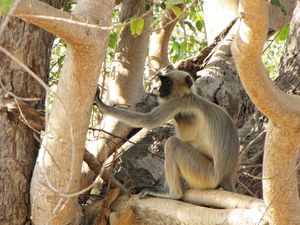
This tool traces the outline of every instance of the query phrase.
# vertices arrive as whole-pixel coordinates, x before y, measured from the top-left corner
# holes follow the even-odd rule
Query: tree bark
[[[15,14],[30,22],[58,35],[68,42],[68,46],[64,64],[49,118],[45,131],[42,148],[40,149],[31,184],[31,203],[32,219],[35,224],[45,224],[50,222],[54,224],[78,223],[81,216],[81,208],[78,203],[76,193],[80,187],[81,167],[84,153],[86,134],[88,129],[90,113],[94,100],[101,67],[109,39],[109,32],[98,27],[110,27],[114,1],[78,1],[76,8],[72,14],[57,10],[46,4],[33,0],[25,0],[20,2]],[[47,18],[49,16],[60,18],[55,20]]]
[[[263,65],[261,58],[261,54],[268,32],[268,13],[265,1],[261,0],[255,1],[241,1],[239,10],[242,17],[241,24],[234,42],[233,48],[233,54],[242,82],[250,97],[256,105],[269,119],[265,147],[263,169],[263,190],[265,203],[269,208],[268,213],[272,224],[300,224],[300,204],[299,202],[295,168],[296,168],[296,158],[298,154],[300,141],[299,138],[299,121],[300,111],[299,107],[300,101],[300,97],[293,95],[289,95],[281,91],[270,79]],[[298,12],[297,8],[294,12]]]
[[[0,125],[1,129],[0,136],[0,200],[0,224],[24,224],[29,220],[30,210],[29,194],[30,182],[39,147],[39,143],[35,140],[32,129],[27,126],[18,111],[12,111],[4,105],[5,100],[10,97],[7,93],[7,91],[14,93],[17,97],[26,98],[39,98],[42,100],[30,101],[30,105],[37,110],[43,110],[45,92],[44,88],[16,63],[2,52],[0,53],[1,81],[3,86],[0,89]],[[51,50],[54,38],[54,35],[38,27],[16,18],[11,18],[6,28],[1,36],[0,42],[1,46],[8,50],[25,64],[43,80],[47,82],[49,71],[49,66]],[[49,0],[44,1],[56,8],[62,8],[64,1],[59,0]],[[1,22],[6,18],[2,17]]]

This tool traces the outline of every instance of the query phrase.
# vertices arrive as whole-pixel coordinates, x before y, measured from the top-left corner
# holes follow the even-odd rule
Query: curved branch
[[[232,52],[242,83],[251,99],[260,110],[270,119],[275,122],[280,126],[285,127],[293,127],[298,126],[299,122],[300,112],[299,106],[300,100],[298,97],[284,93],[273,83],[264,67],[261,57],[262,49],[267,37],[269,23],[267,5],[264,0],[257,0],[255,1],[241,1],[240,4],[239,10],[241,17],[241,23],[232,46]]]
[[[108,21],[105,21],[110,17],[104,9],[106,7],[100,7],[101,2],[88,0],[83,3],[79,1],[73,13],[70,13],[59,10],[45,3],[35,0],[22,0],[14,12],[14,15],[18,16],[24,20],[31,23],[43,28],[48,31],[59,36],[63,39],[70,44],[77,44],[80,46],[84,43],[88,44],[92,44],[94,39],[100,31],[95,27],[91,27],[79,26],[78,23],[92,24],[99,25],[104,24],[108,24]],[[104,10],[101,12],[93,12],[93,10],[97,9]],[[104,15],[100,20],[99,16],[104,14]]]

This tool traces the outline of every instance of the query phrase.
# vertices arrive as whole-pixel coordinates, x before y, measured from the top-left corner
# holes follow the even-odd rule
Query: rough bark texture
[[[239,10],[242,16],[241,24],[233,45],[233,55],[243,84],[249,95],[258,108],[269,118],[265,146],[263,166],[263,192],[265,203],[269,207],[268,212],[269,217],[272,224],[300,224],[300,207],[296,177],[296,158],[298,154],[300,142],[299,133],[299,125],[300,109],[299,111],[300,97],[293,95],[288,95],[280,90],[270,79],[263,65],[261,58],[261,53],[267,36],[268,28],[268,14],[265,1],[261,0],[255,1],[241,1]],[[298,14],[298,7],[294,10],[294,15]],[[297,16],[294,16],[292,23],[293,23]]]
[[[116,178],[126,185],[127,189],[132,186],[137,187],[152,186],[164,172],[164,146],[168,138],[174,134],[174,129],[172,125],[168,124],[164,126],[158,127],[153,129],[148,132],[143,130],[130,139],[130,142],[126,143],[118,150],[123,151],[118,154],[116,164],[115,170],[117,171]]]
[[[112,13],[114,5],[114,1],[96,1],[90,0],[82,1],[78,1],[77,5],[72,14],[55,9],[46,4],[33,0],[22,0],[14,14],[42,15],[44,17],[31,17],[21,16],[27,21],[42,27],[47,30],[58,35],[68,43],[67,51],[63,67],[51,111],[49,120],[45,130],[46,134],[43,140],[43,145],[39,152],[39,154],[34,171],[30,189],[31,193],[31,203],[32,219],[35,224],[44,224],[50,222],[53,224],[77,223],[82,215],[81,210],[76,195],[62,197],[63,194],[72,194],[78,191],[80,187],[81,169],[85,146],[86,134],[88,129],[91,110],[93,104],[100,72],[101,66],[105,56],[105,51],[108,45],[109,37],[109,31],[98,29],[96,25],[107,27],[111,24]],[[66,19],[64,20],[48,20],[46,16],[52,16]],[[51,155],[47,151],[51,151]]]
[[[197,74],[198,78],[195,83],[197,87],[197,93],[202,96],[224,108],[233,120],[237,128],[242,127],[249,117],[254,111],[254,105],[253,105],[240,82],[234,62],[231,56],[231,51],[232,33],[235,29],[234,26],[232,30],[220,44],[217,50],[211,58],[208,63],[204,70],[200,70]]]
[[[7,91],[13,92],[16,96],[24,98],[41,98],[41,101],[29,101],[30,105],[37,110],[43,110],[45,91],[42,86],[18,65],[2,52],[0,54],[0,67],[2,68],[0,76],[3,87],[0,87],[0,114],[0,181],[0,224],[25,224],[29,219],[30,206],[29,195],[30,182],[39,146],[33,135],[33,130],[23,123],[21,116],[17,111],[13,111],[3,106],[4,96]],[[0,39],[0,45],[11,52],[14,56],[18,58],[43,80],[47,82],[49,71],[50,52],[54,38],[54,35],[38,27],[16,18],[12,18]],[[64,1],[58,0],[48,0],[47,3],[57,8],[61,8]],[[4,17],[1,20],[3,23]]]

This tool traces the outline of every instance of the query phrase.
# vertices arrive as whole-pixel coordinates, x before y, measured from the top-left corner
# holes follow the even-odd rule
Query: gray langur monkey
[[[219,106],[210,102],[196,94],[193,88],[193,81],[189,74],[183,71],[174,70],[164,75],[157,75],[160,79],[161,83],[159,90],[159,101],[160,105],[156,107],[150,112],[146,114],[118,109],[104,104],[97,95],[95,99],[97,105],[102,113],[113,117],[135,127],[142,127],[150,129],[173,119],[175,120],[175,129],[176,135],[169,138],[165,145],[165,174],[167,191],[165,188],[154,187],[146,188],[139,195],[141,199],[148,195],[176,199],[180,199],[183,195],[180,178],[181,176],[188,183],[189,187],[200,189],[213,189],[221,187],[228,191],[236,192],[232,180],[238,166],[239,146],[239,140],[236,127],[226,112]]]

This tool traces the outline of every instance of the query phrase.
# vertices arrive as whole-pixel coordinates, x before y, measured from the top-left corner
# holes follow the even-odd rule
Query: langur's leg
[[[179,177],[179,173],[185,179],[190,186],[199,189],[212,189],[217,187],[220,183],[220,178],[214,167],[213,161],[207,157],[197,150],[186,144],[179,139],[175,137],[171,137],[168,141],[165,148],[166,159],[165,163],[166,177],[167,182],[170,187],[170,194],[175,197],[182,196],[182,190],[180,184]]]
[[[170,198],[175,199],[180,199],[182,196],[182,191],[180,177],[180,171],[178,166],[175,161],[174,163],[174,158],[173,154],[175,153],[173,149],[171,148],[174,148],[172,143],[173,139],[178,140],[180,140],[174,137],[170,137],[172,138],[169,138],[165,146],[165,170],[166,182],[164,186],[162,187],[152,187],[143,189],[143,190],[139,195],[140,198],[144,198],[145,196],[150,195],[158,197]]]
[[[165,164],[166,182],[169,188],[169,192],[163,191],[158,191],[158,189],[154,187],[150,189],[144,189],[140,194],[141,199],[147,195],[167,198],[180,199],[183,194],[180,179],[180,175],[185,179],[190,186],[196,188],[200,189],[211,188],[216,188],[220,182],[219,178],[216,174],[214,170],[214,166],[212,160],[208,158],[202,154],[198,151],[186,144],[176,137],[170,137],[167,142],[165,146]]]
[[[177,142],[181,142],[179,139],[173,136],[169,138],[165,146],[165,167],[166,181],[169,187],[169,192],[170,198],[179,199],[181,198],[183,194],[181,186],[180,175],[180,169],[178,164],[176,161],[176,156],[178,151],[176,146]]]

